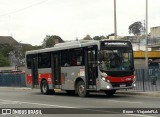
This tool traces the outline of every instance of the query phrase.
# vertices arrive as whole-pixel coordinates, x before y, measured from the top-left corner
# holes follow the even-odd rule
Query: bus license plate
[[[120,87],[126,87],[126,84],[120,84]]]

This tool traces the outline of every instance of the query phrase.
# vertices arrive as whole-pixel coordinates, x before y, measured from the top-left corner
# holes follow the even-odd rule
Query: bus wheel
[[[116,92],[116,90],[107,90],[109,91],[104,91],[106,95],[110,97],[114,95]]]
[[[43,80],[41,84],[41,85],[40,89],[41,87],[41,92],[46,95],[48,95],[50,92],[48,86],[48,84],[46,80]]]
[[[80,97],[84,97],[88,95],[89,93],[86,89],[85,83],[83,81],[79,81],[77,85],[77,92]]]

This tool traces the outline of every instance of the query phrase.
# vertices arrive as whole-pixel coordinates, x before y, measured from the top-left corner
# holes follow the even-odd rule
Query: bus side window
[[[68,50],[63,50],[65,51],[61,51],[61,65],[62,67],[66,67],[70,66],[70,64],[69,55],[70,57],[69,52]]]
[[[79,48],[71,50],[71,66],[80,66],[84,65],[83,56],[83,48]]]
[[[74,56],[71,60],[71,65],[73,66],[77,66],[77,58],[75,57]]]
[[[27,58],[26,62],[27,60],[27,68],[30,69],[31,69],[31,56],[33,55],[27,55],[26,59]]]
[[[42,53],[38,54],[38,67],[41,68],[47,68],[51,67],[51,54],[49,53]]]
[[[78,56],[77,59],[77,65],[81,65],[79,66],[83,65],[83,60],[82,56]]]

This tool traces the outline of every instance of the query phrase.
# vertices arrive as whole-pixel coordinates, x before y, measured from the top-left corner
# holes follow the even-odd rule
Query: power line
[[[14,11],[9,12],[4,14],[0,14],[0,17],[13,14],[24,11],[25,10],[36,6],[44,3],[45,2],[49,1],[48,0],[44,0],[39,2],[38,2],[34,4],[28,6]]]

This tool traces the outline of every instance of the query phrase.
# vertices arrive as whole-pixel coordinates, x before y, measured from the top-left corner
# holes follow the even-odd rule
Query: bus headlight
[[[111,81],[106,78],[105,77],[101,77],[102,80],[106,82],[111,83],[109,82]]]
[[[101,79],[106,82],[110,83],[110,82],[107,78],[108,74],[107,76],[107,73],[103,72],[101,72]]]
[[[102,80],[105,81],[107,79],[104,77],[102,77]]]
[[[108,89],[112,88],[108,85],[105,87]]]
[[[133,86],[136,87],[136,86],[135,82]]]
[[[106,82],[110,83],[110,80],[106,79]]]
[[[103,72],[101,72],[101,77],[107,77],[108,76],[107,73]]]

